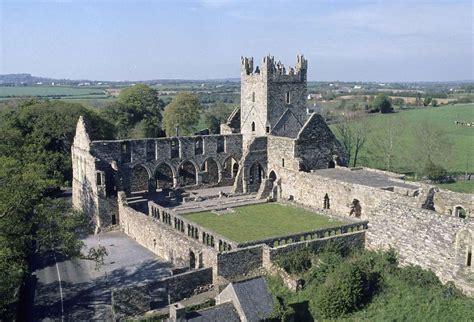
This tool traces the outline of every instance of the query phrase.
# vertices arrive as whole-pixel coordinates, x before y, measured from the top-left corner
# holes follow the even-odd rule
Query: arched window
[[[335,168],[335,162],[333,161],[329,161],[328,166],[328,168]]]
[[[213,185],[218,183],[219,175],[219,168],[216,161],[211,158],[207,158],[202,165],[201,169],[202,175],[202,183],[205,184],[209,185]]]
[[[275,172],[272,170],[269,175],[269,177],[274,183],[277,179],[277,176]]]
[[[203,139],[200,137],[199,137],[195,139],[195,155],[202,155],[204,151],[203,150]]]
[[[286,104],[290,104],[290,92],[286,92],[285,98]]]
[[[255,102],[255,92],[252,92],[252,102]]]
[[[252,122],[251,127],[252,132],[255,132],[255,122]]]
[[[461,206],[457,206],[454,208],[454,212],[455,216],[460,218],[465,219],[466,217],[466,213],[465,209]]]
[[[324,197],[323,206],[324,209],[330,209],[330,200],[328,194],[326,193]]]

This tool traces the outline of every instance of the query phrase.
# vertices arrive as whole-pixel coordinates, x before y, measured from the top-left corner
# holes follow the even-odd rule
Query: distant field
[[[420,163],[414,152],[417,148],[417,138],[416,129],[421,126],[425,126],[445,134],[450,147],[443,160],[434,160],[442,165],[450,172],[474,172],[474,127],[456,125],[455,121],[474,122],[474,104],[458,104],[456,105],[448,105],[441,107],[416,109],[390,114],[379,114],[370,116],[365,119],[366,125],[371,131],[368,136],[366,147],[362,152],[358,164],[378,168],[384,168],[384,162],[379,158],[380,152],[376,142],[387,136],[386,124],[391,119],[399,125],[400,131],[395,149],[394,171],[401,172],[416,172],[420,167]],[[333,131],[336,125],[331,125]]]
[[[236,242],[243,242],[256,240],[308,231],[320,228],[337,226],[343,223],[324,216],[313,213],[300,208],[274,203],[261,204],[234,208],[235,213],[219,215],[209,212],[204,212],[184,215],[189,219],[222,235]]]
[[[58,98],[81,99],[104,99],[109,97],[104,90],[104,88],[96,87],[83,87],[49,86],[18,86],[14,87],[6,86],[0,86],[0,99],[4,99],[24,97],[39,97]]]

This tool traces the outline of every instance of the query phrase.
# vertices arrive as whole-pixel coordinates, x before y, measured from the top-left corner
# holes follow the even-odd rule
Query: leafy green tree
[[[114,124],[117,129],[118,138],[130,138],[157,137],[162,136],[163,133],[161,128],[162,114],[164,103],[158,96],[158,91],[144,84],[138,84],[121,91],[117,101],[109,104],[104,109],[103,114],[110,122]]]
[[[76,103],[70,103],[62,101],[40,101],[34,100],[25,102],[18,107],[6,108],[0,111],[0,150],[0,155],[10,156],[28,162],[41,164],[45,166],[48,177],[56,179],[58,183],[71,180],[72,172],[70,157],[70,151],[74,136],[78,118],[82,115],[87,119],[88,130],[91,139],[114,139],[114,127],[96,113]]]
[[[220,124],[224,123],[232,112],[233,107],[222,103],[215,105],[211,106],[204,114],[205,120],[206,125],[211,133],[216,134],[220,134]]]
[[[87,231],[87,218],[76,212],[71,211],[68,205],[59,200],[53,200],[47,197],[48,187],[59,183],[49,177],[47,166],[37,163],[15,158],[10,156],[0,155],[0,275],[2,279],[0,286],[0,316],[13,318],[14,305],[17,300],[17,291],[29,271],[29,259],[36,255],[43,255],[52,250],[68,256],[77,256],[83,244],[77,237],[78,233]]]
[[[423,103],[424,106],[427,106],[431,103],[432,99],[432,98],[428,96],[424,98]]]
[[[169,105],[167,105],[163,113],[163,117],[162,126],[168,137],[169,136],[174,136],[177,127],[179,130],[179,134],[186,135],[192,134],[196,131],[196,127],[199,121],[202,108],[198,98],[194,95],[187,92],[182,92],[175,96]]]
[[[447,170],[443,167],[439,165],[437,165],[430,160],[428,160],[424,170],[424,174],[431,180],[437,183],[444,182],[447,178]]]
[[[383,94],[378,94],[374,99],[372,103],[372,107],[373,111],[380,111],[380,113],[389,113],[393,111],[392,104],[389,97],[385,94],[381,93]]]

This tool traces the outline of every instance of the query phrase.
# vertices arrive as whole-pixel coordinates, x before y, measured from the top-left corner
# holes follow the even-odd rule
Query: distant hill
[[[18,74],[6,74],[0,75],[0,85],[8,86],[9,85],[13,86],[24,85],[51,85],[51,83],[65,85],[80,85],[78,84],[95,85],[109,84],[118,85],[126,85],[135,83],[156,84],[174,84],[186,82],[187,83],[203,83],[216,82],[220,83],[225,82],[240,82],[239,78],[214,79],[204,80],[167,79],[161,79],[137,81],[102,81],[82,80],[60,79],[51,78],[35,76],[27,73],[20,73]]]

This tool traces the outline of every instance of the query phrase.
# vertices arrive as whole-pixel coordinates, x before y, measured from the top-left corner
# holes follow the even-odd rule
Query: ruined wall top
[[[73,147],[77,147],[82,149],[85,150],[89,150],[90,145],[91,141],[87,131],[85,121],[82,115],[79,118],[76,126],[76,130],[74,139],[73,143]]]
[[[279,61],[276,62],[273,56],[269,55],[263,57],[261,65],[254,68],[254,62],[253,57],[241,57],[241,74],[242,78],[249,77],[264,77],[276,81],[280,80],[283,81],[305,81],[307,77],[307,71],[308,65],[307,61],[302,54],[298,54],[296,58],[296,64],[294,68],[290,66],[286,67]]]

